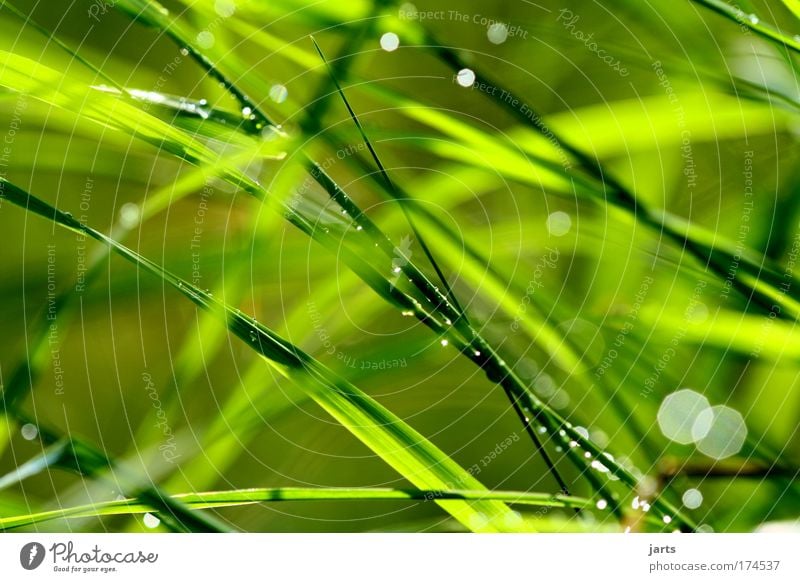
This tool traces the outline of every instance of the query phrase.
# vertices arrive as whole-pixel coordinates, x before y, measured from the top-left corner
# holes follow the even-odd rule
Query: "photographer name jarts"
[[[655,546],[650,543],[648,556],[651,556],[659,554],[668,554],[666,553],[672,554],[676,553],[676,548],[673,546]]]

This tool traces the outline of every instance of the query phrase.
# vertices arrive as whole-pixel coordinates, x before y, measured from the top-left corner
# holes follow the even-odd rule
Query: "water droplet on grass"
[[[696,419],[692,432],[697,444],[698,450],[709,457],[716,459],[724,459],[737,454],[741,451],[747,436],[747,428],[741,413],[729,407],[720,405],[707,409]]]
[[[560,237],[565,235],[570,231],[572,223],[570,216],[566,212],[560,211],[556,211],[549,215],[546,222],[546,226],[549,233],[553,236]]]
[[[388,52],[392,52],[396,50],[399,46],[399,39],[398,35],[392,32],[387,32],[381,36],[380,41],[380,45],[383,50]]]
[[[683,493],[682,497],[682,501],[683,505],[689,509],[696,509],[700,507],[703,501],[703,495],[699,490],[695,489],[689,489]]]
[[[150,529],[154,529],[158,527],[161,523],[159,518],[154,515],[150,513],[146,513],[143,517],[143,522],[146,527]]]
[[[34,440],[38,434],[38,428],[34,425],[30,423],[25,423],[21,428],[21,434],[24,439],[30,441]]]
[[[197,34],[196,40],[198,44],[201,48],[208,49],[212,48],[215,43],[215,37],[211,32],[207,31],[203,31]]]
[[[702,424],[696,423],[705,411],[709,409],[709,402],[704,396],[690,389],[681,389],[664,398],[657,414],[657,421],[664,436],[673,441],[682,444],[689,444],[695,442],[704,436],[702,432]]]
[[[554,381],[550,375],[542,373],[538,376],[534,382],[534,391],[540,396],[544,398],[550,398],[556,393],[556,386]]]
[[[597,501],[596,506],[597,509],[602,510],[606,509],[608,505],[608,503],[605,499],[601,499]]]
[[[476,78],[475,73],[470,69],[466,68],[461,70],[457,73],[457,82],[460,86],[465,87],[471,87],[475,82]]]
[[[269,92],[269,96],[271,100],[277,103],[282,103],[286,101],[288,97],[288,89],[284,85],[280,84],[276,84],[271,87]]]
[[[122,226],[126,228],[132,228],[137,224],[140,216],[140,210],[137,204],[131,203],[124,203],[119,211],[119,220]]]
[[[566,408],[570,404],[570,399],[569,395],[566,391],[559,389],[555,393],[550,400],[549,403],[553,408],[560,409]]]
[[[493,23],[488,27],[487,34],[488,40],[492,43],[497,45],[501,44],[505,42],[508,36],[508,28],[506,24],[502,23]]]
[[[214,6],[215,12],[220,16],[224,18],[228,18],[232,16],[235,12],[236,8],[235,2],[232,0],[216,0]]]

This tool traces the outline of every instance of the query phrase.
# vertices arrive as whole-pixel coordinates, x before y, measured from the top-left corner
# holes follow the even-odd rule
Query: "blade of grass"
[[[208,509],[276,502],[307,501],[341,501],[384,500],[429,501],[435,499],[457,501],[497,501],[524,506],[557,508],[588,507],[591,502],[585,498],[537,493],[508,491],[391,489],[383,488],[256,488],[235,490],[176,494],[170,498],[194,509]],[[9,517],[0,517],[0,531],[7,531],[59,519],[110,516],[152,512],[163,513],[143,499],[121,499],[107,502],[71,507],[25,515]]]
[[[754,13],[748,14],[741,10],[721,0],[692,0],[693,2],[719,14],[741,26],[745,26],[763,38],[789,50],[800,53],[800,40],[797,35],[793,37],[783,33],[772,26],[765,23],[758,18]]]

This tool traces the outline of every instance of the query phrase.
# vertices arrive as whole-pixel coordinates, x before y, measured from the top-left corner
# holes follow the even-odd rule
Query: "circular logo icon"
[[[27,570],[33,570],[40,566],[44,559],[46,554],[44,546],[37,542],[30,542],[23,546],[20,552],[20,562],[23,568]]]

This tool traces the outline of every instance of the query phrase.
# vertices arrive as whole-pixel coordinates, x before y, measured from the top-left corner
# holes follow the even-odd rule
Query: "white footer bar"
[[[0,539],[0,580],[164,580],[188,576],[193,580],[313,580],[357,582],[364,581],[455,580],[459,582],[495,580],[603,580],[628,581],[713,580],[800,581],[800,534],[527,534],[505,535],[423,534],[1,534]]]

